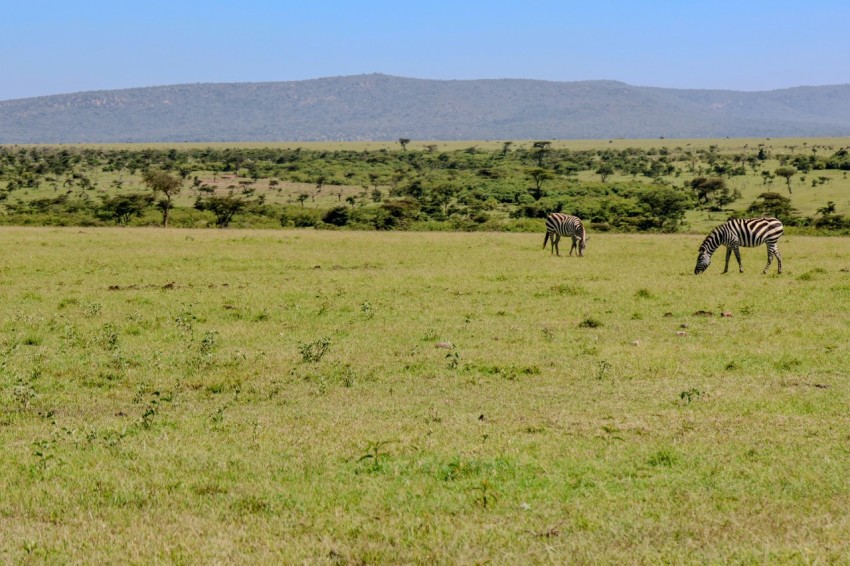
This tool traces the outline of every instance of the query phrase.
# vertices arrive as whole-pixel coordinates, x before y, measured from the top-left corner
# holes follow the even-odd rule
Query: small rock
[[[713,312],[704,310],[699,310],[695,312],[694,311],[693,316],[704,316],[708,317],[713,316]]]
[[[665,312],[663,315],[663,317],[668,318],[673,316],[673,313],[671,312]]]
[[[725,311],[721,313],[721,317],[732,317],[733,315],[731,312]]]
[[[684,323],[682,323],[681,325],[680,323],[680,328],[684,329],[687,328],[688,328],[688,324]]]
[[[439,342],[434,346],[437,348],[449,349],[453,349],[453,344],[450,342]]]
[[[635,340],[630,343],[634,346],[640,346],[640,342],[639,340]]]
[[[523,510],[527,511],[531,509],[531,506],[526,502],[521,502],[520,504],[520,508]]]
[[[682,337],[687,336],[687,332],[682,331],[678,331],[677,330],[676,335]]]

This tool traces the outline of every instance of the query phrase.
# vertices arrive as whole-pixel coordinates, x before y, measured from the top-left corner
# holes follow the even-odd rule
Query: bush
[[[418,202],[411,198],[405,198],[383,202],[375,216],[375,228],[381,230],[402,229],[408,227],[410,223],[418,218],[420,209]]]
[[[829,215],[825,215],[814,221],[814,227],[818,229],[838,231],[844,231],[850,229],[850,218],[840,215],[835,215],[831,214]]]
[[[322,221],[328,224],[339,227],[346,226],[349,222],[351,216],[349,208],[344,206],[337,206],[327,211],[322,217]]]
[[[322,214],[322,210],[297,207],[287,207],[280,213],[280,223],[282,227],[292,226],[301,228],[306,227],[313,227],[321,220]]]

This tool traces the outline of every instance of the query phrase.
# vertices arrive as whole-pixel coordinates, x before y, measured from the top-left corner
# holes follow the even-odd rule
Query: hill
[[[672,89],[633,86],[615,81],[554,82],[518,79],[480,80],[424,80],[373,74],[287,82],[190,84],[89,92],[0,101],[0,143],[149,142],[216,141],[332,141],[393,140],[404,137],[421,140],[673,138],[850,136],[850,84],[794,88],[759,92]]]

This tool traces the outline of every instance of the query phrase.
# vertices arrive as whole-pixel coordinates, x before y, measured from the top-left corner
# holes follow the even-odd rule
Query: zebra
[[[778,273],[782,272],[781,254],[777,248],[777,242],[783,234],[784,228],[780,220],[772,217],[746,219],[732,219],[713,229],[700,246],[696,265],[694,273],[698,275],[707,269],[710,264],[712,255],[720,245],[727,245],[725,267],[723,273],[728,273],[730,255],[734,252],[739,266],[739,271],[743,274],[739,247],[757,247],[763,244],[767,245],[767,264],[762,273],[767,273],[775,255],[778,265]]]
[[[562,236],[570,236],[572,240],[572,245],[570,251],[570,255],[577,249],[578,256],[583,256],[587,245],[588,237],[581,219],[576,216],[559,213],[550,213],[546,220],[546,235],[544,239],[543,249],[551,237],[551,242],[552,252],[560,256],[559,249],[559,241]]]

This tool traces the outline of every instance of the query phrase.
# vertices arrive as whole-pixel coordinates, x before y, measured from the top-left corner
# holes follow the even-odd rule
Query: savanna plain
[[[785,269],[762,276],[766,249],[742,249],[744,273],[722,273],[723,248],[705,275],[692,274],[702,234],[591,234],[586,257],[555,257],[542,248],[543,234],[124,228],[2,228],[0,236],[0,562],[7,563],[654,563],[847,563],[850,559],[850,434],[848,369],[850,365],[850,238],[787,235],[779,242]]]

